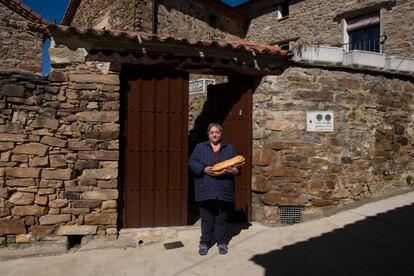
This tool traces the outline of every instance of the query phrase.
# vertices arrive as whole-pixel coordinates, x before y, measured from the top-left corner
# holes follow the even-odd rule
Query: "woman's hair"
[[[218,128],[221,134],[222,132],[222,128],[219,124],[215,123],[211,123],[208,127],[207,132],[207,136],[209,133],[211,128],[214,127]]]

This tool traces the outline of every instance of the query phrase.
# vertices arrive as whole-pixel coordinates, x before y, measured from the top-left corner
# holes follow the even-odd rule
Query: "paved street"
[[[1,275],[117,275],[289,275],[414,275],[414,192],[367,204],[357,208],[341,212],[327,218],[284,227],[268,227],[255,223],[246,229],[233,224],[232,231],[235,236],[231,239],[228,255],[219,255],[215,246],[211,248],[207,256],[199,256],[197,252],[199,229],[182,230],[178,232],[178,237],[167,242],[182,240],[184,247],[166,250],[162,243],[150,245],[139,248],[91,250],[56,256],[24,258],[6,261],[1,263]]]

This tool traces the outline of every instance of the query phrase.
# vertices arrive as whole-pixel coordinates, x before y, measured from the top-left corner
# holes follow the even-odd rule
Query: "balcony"
[[[336,63],[341,64],[343,59],[343,49],[338,47],[334,47],[321,45],[310,45],[302,48],[298,51],[294,52],[295,55],[294,60],[300,61],[300,60],[309,62],[324,63]]]
[[[396,71],[410,73],[414,72],[414,59],[410,58],[404,58],[398,57],[390,56],[386,58],[386,69],[390,71]]]
[[[414,73],[414,58],[407,58],[390,56],[374,51],[367,51],[371,49],[380,50],[379,46],[382,42],[378,42],[378,38],[372,42],[368,41],[363,43],[351,43],[343,44],[342,47],[334,47],[322,45],[307,45],[293,51],[294,53],[294,60],[298,62],[313,63],[337,65],[349,67],[367,68],[371,69],[412,74]]]
[[[367,67],[371,67],[381,69],[385,69],[386,61],[386,56],[387,55],[374,52],[365,51],[361,50],[351,50],[353,51],[345,52],[343,54],[343,64],[344,66]]]

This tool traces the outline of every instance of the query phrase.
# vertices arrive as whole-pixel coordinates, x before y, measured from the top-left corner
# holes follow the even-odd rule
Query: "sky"
[[[51,22],[55,22],[59,25],[61,21],[68,3],[68,0],[20,0],[25,4],[38,13],[43,17]],[[50,70],[50,63],[48,54],[47,50],[50,45],[50,41],[47,41],[44,46],[43,51],[43,65],[42,72],[45,76]],[[248,1],[249,0],[224,0],[222,1],[232,6]]]

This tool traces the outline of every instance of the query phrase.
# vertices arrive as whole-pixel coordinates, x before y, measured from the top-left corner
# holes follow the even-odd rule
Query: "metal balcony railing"
[[[353,50],[359,50],[379,53],[381,50],[381,46],[385,41],[387,38],[386,34],[381,36],[375,37],[373,37],[368,39],[362,40],[353,41],[349,43],[342,44],[343,46],[344,51],[347,52]]]

